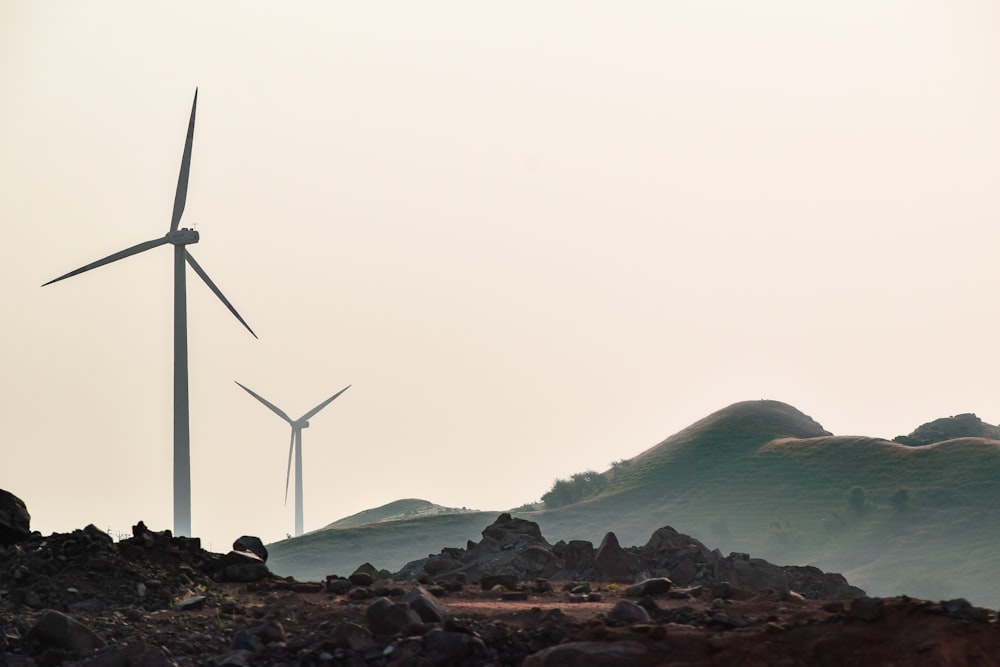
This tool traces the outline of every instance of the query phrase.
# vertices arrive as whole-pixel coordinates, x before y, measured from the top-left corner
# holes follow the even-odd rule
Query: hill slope
[[[517,514],[538,523],[549,540],[581,538],[598,543],[606,532],[614,531],[623,545],[642,544],[655,529],[668,525],[725,551],[749,551],[775,563],[814,564],[825,570],[845,572],[851,582],[877,595],[900,594],[944,598],[964,596],[980,604],[995,605],[1000,598],[1000,581],[985,575],[1000,568],[1000,469],[1000,441],[966,437],[917,448],[874,438],[832,436],[813,420],[787,404],[771,401],[751,401],[734,404],[707,417],[608,472],[609,486],[598,496],[567,507]],[[346,572],[366,560],[381,568],[393,569],[447,545],[463,546],[466,539],[479,540],[479,531],[496,513],[396,521],[348,529],[321,531],[273,545],[272,553],[289,569],[310,561],[316,573]]]

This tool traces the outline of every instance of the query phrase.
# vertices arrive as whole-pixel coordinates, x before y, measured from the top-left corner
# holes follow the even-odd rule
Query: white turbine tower
[[[291,436],[286,477],[285,502],[287,501],[293,450],[295,454],[295,475],[296,479],[295,496],[295,537],[303,535],[303,476],[302,453],[302,429],[309,427],[309,420],[348,389],[352,385],[349,385],[315,407],[296,420],[292,419],[282,410],[242,384],[235,382],[243,389],[288,423],[291,427]]]
[[[186,308],[186,264],[190,265],[195,272],[251,334],[256,335],[184,246],[199,242],[199,233],[192,229],[178,227],[185,206],[189,176],[197,100],[197,88],[192,106],[177,186],[169,231],[162,237],[141,243],[108,256],[47,282],[45,286],[168,243],[174,245],[174,498],[174,534],[184,536],[191,536],[190,434],[189,423],[188,368]]]

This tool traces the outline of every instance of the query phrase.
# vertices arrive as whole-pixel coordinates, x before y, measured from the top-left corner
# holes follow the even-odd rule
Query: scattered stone
[[[620,624],[624,625],[638,623],[649,623],[651,619],[646,609],[627,600],[619,600],[608,614],[608,621],[613,624]]]
[[[379,598],[369,606],[365,613],[370,628],[375,635],[395,635],[408,626],[421,624],[421,616],[406,603],[395,603],[387,598]]]
[[[85,654],[106,646],[106,642],[88,627],[71,617],[55,610],[49,610],[44,613],[32,627],[27,635],[27,640],[37,642],[47,646],[63,649],[78,654]]]
[[[664,577],[646,579],[630,586],[626,590],[626,595],[633,597],[641,597],[649,595],[656,595],[665,594],[670,591],[672,584],[672,580]]]
[[[326,586],[328,592],[336,595],[343,594],[351,588],[351,583],[349,580],[337,577],[334,574],[327,577]]]
[[[205,607],[207,601],[207,597],[203,595],[195,595],[179,601],[172,607],[176,611],[190,611],[200,609]]]
[[[487,651],[485,644],[481,639],[470,634],[439,629],[428,632],[424,639],[423,646],[426,658],[434,665],[464,665],[469,664],[478,657],[485,655]]]
[[[439,602],[436,597],[423,587],[417,586],[403,596],[402,601],[410,606],[420,617],[423,622],[428,623],[442,623],[448,618],[448,614],[446,610]]]

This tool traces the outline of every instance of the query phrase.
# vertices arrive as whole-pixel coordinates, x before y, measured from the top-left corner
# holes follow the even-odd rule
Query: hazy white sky
[[[993,1],[468,2],[254,3],[0,2],[0,142],[2,453],[0,486],[25,499],[38,531],[70,530],[90,523],[123,531],[140,518],[153,528],[172,527],[172,253],[165,247],[42,289],[39,285],[78,266],[167,232],[191,97],[200,88],[189,195],[182,226],[196,226],[202,237],[192,253],[261,337],[255,341],[190,271],[188,281],[194,532],[220,551],[243,532],[277,540],[293,528],[293,507],[282,505],[289,427],[233,384],[238,379],[296,417],[349,383],[354,387],[316,417],[304,435],[306,530],[401,497],[420,497],[448,505],[500,510],[538,499],[555,478],[632,456],[716,409],[742,399],[772,398],[794,404],[835,433],[892,437],[936,417],[971,411],[993,424],[1000,421],[997,249],[1000,245],[1000,7]]]

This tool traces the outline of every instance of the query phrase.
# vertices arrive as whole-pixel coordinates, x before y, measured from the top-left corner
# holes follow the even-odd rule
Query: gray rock
[[[266,565],[262,563],[246,563],[230,565],[224,569],[222,577],[224,581],[233,582],[244,582],[242,583],[257,581],[268,578],[271,574]]]
[[[405,603],[395,603],[387,598],[379,598],[366,609],[366,618],[372,632],[376,635],[395,635],[408,626],[422,623],[420,615]]]
[[[355,570],[349,577],[351,583],[358,586],[369,586],[378,579],[378,570],[369,563],[364,563]]]
[[[651,619],[646,609],[627,600],[619,600],[608,614],[608,621],[613,624],[621,624],[625,625],[639,623],[649,623]]]
[[[16,496],[0,488],[0,546],[10,545],[23,540],[30,536],[30,516],[23,501]]]
[[[595,562],[600,571],[607,577],[618,578],[632,577],[638,569],[639,563],[638,557],[622,549],[614,532],[608,532],[604,538],[595,555]]]
[[[268,552],[260,538],[253,536],[242,536],[233,543],[233,551],[248,552],[255,554],[261,561],[266,563],[268,556]]]
[[[361,651],[375,647],[377,645],[371,633],[365,628],[352,622],[341,622],[336,625],[330,633],[331,639],[338,643],[346,643],[352,650]]]
[[[408,604],[419,615],[423,622],[428,623],[442,623],[448,618],[448,614],[445,608],[438,602],[437,598],[421,586],[417,586],[403,596],[402,601]]]
[[[231,645],[231,649],[235,651],[248,651],[254,654],[263,647],[263,642],[259,636],[249,629],[245,628],[239,630],[233,635],[233,639]]]
[[[567,569],[576,571],[590,568],[594,566],[595,550],[591,542],[583,540],[572,540],[565,545],[562,556]]]
[[[204,607],[207,601],[206,595],[195,595],[180,601],[173,605],[173,609],[177,611],[190,611],[200,609]]]
[[[89,628],[72,617],[54,610],[47,610],[29,631],[27,635],[28,641],[36,641],[47,646],[64,649],[77,654],[85,654],[105,647],[107,643]]]
[[[642,597],[650,595],[658,595],[667,593],[671,590],[672,583],[671,579],[663,577],[646,579],[630,586],[626,590],[626,595],[633,597]]]
[[[326,582],[327,592],[334,594],[340,594],[344,593],[350,589],[352,584],[349,580],[328,577]]]
[[[522,519],[514,518],[508,513],[502,513],[495,522],[482,531],[483,538],[492,538],[503,544],[511,541],[511,536],[524,536],[538,540],[543,540],[540,529],[537,523]]]
[[[478,656],[484,656],[487,652],[484,642],[479,638],[471,634],[437,629],[430,632],[424,637],[424,650],[427,658],[435,665],[462,665],[471,664]]]

